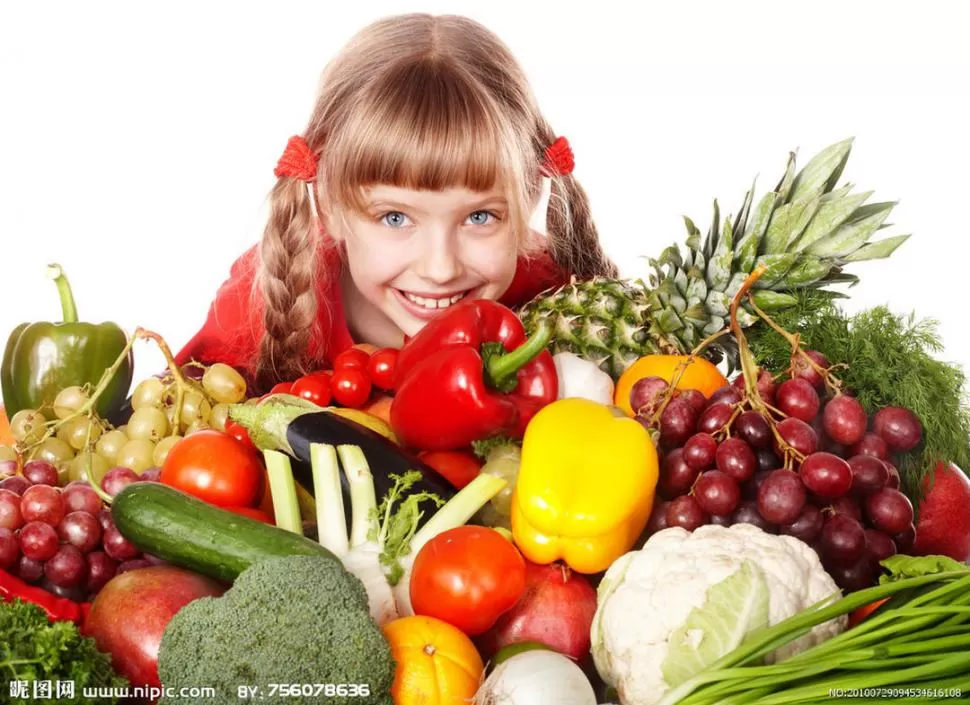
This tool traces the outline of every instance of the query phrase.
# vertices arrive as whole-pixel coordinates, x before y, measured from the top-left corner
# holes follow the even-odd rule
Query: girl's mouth
[[[469,290],[452,294],[440,295],[424,295],[393,289],[402,304],[411,314],[419,318],[426,319],[433,317],[439,312],[457,303],[466,297],[471,292]]]

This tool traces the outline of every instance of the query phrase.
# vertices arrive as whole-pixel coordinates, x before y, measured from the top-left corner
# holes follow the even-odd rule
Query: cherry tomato
[[[453,486],[457,489],[462,489],[479,475],[483,463],[474,453],[467,451],[424,451],[418,454],[420,459],[440,474]]]
[[[270,395],[275,394],[290,394],[293,384],[292,382],[282,382],[277,384],[272,387],[269,393]]]
[[[480,635],[493,626],[499,617],[518,602],[526,589],[526,564],[518,549],[498,532],[488,527],[468,525],[445,531],[427,543],[416,556],[411,575],[410,596],[415,614],[435,617],[451,624],[470,636]]]
[[[355,368],[335,369],[332,377],[331,384],[333,399],[342,406],[349,408],[359,408],[365,404],[369,398],[372,390],[371,380],[363,370]]]
[[[228,418],[225,423],[225,432],[233,438],[254,451],[257,450],[250,437],[246,428]]]
[[[336,356],[333,362],[333,367],[334,371],[351,368],[354,369],[366,370],[370,354],[365,350],[355,347],[346,350]]]
[[[332,397],[331,382],[330,375],[325,373],[312,373],[300,378],[294,382],[290,393],[320,406],[327,406],[330,402]]]
[[[233,506],[231,507],[225,507],[226,511],[251,518],[271,525],[275,525],[273,519],[266,513],[256,508],[250,507],[245,507]]]
[[[264,475],[259,455],[242,443],[229,435],[209,428],[188,435],[173,446],[166,457],[161,470],[160,481],[164,484],[183,491],[216,506],[251,506],[260,495]]]
[[[367,371],[374,385],[383,390],[389,390],[393,389],[393,382],[399,350],[392,348],[385,348],[377,351],[370,357],[367,366]]]

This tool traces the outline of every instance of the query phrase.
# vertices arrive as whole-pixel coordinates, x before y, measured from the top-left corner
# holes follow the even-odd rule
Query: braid
[[[256,367],[256,386],[266,390],[281,381],[295,379],[306,372],[306,354],[316,316],[317,304],[314,285],[316,244],[313,224],[304,184],[296,180],[283,178],[275,186],[271,196],[271,211],[260,247],[261,265],[259,283],[264,302],[264,331]]]

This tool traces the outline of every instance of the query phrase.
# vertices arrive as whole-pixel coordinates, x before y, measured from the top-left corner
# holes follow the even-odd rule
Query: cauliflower
[[[668,683],[665,671],[696,666],[697,670],[735,648],[746,633],[760,626],[773,626],[821,600],[839,593],[839,588],[823,567],[814,549],[794,537],[769,534],[748,523],[730,526],[706,525],[691,533],[681,528],[668,528],[653,535],[641,550],[625,554],[609,568],[598,590],[598,604],[591,631],[593,662],[604,681],[615,688],[623,705],[653,705],[676,683]],[[766,663],[782,660],[834,636],[847,628],[844,616],[821,625],[768,656]],[[700,627],[695,619],[685,628],[691,613],[706,605],[711,587],[724,581],[729,590],[715,591]],[[664,662],[670,649],[678,649],[676,663]]]

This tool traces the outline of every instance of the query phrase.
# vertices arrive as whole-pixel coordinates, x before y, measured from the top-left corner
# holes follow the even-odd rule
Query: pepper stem
[[[71,286],[62,268],[59,264],[50,264],[47,268],[47,276],[54,281],[57,287],[62,309],[62,317],[64,323],[74,323],[78,321],[76,305]]]
[[[545,350],[552,336],[552,327],[547,323],[543,323],[531,337],[513,351],[499,354],[485,355],[485,376],[489,385],[496,389],[506,389],[514,379],[520,369],[532,361]]]

